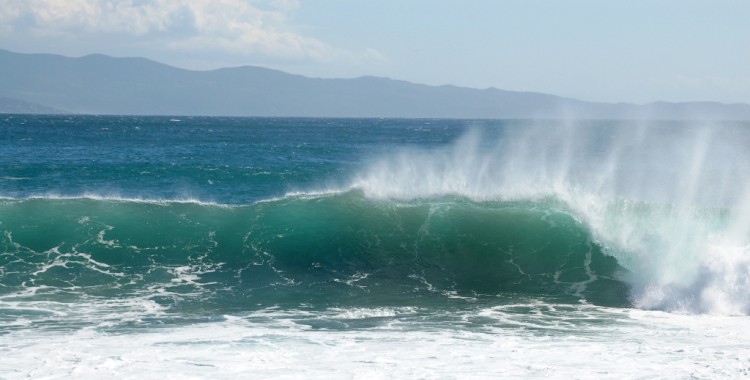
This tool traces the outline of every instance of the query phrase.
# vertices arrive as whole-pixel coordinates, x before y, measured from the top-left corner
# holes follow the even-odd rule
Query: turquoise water
[[[435,367],[424,339],[461,347],[468,356],[488,342],[514,341],[552,361],[570,346],[545,345],[541,338],[581,340],[591,346],[618,339],[628,343],[635,328],[648,344],[676,344],[673,339],[711,316],[737,318],[727,325],[742,324],[750,310],[750,197],[749,125],[740,123],[703,124],[667,122],[460,120],[294,119],[2,115],[0,122],[0,321],[0,348],[10,351],[3,376],[16,377],[85,368],[84,375],[142,376],[136,359],[126,359],[126,342],[111,343],[112,336],[125,336],[176,361],[149,338],[175,339],[198,353],[206,344],[232,347],[233,355],[260,350],[270,362],[318,344],[338,353],[350,333],[366,335],[371,349],[386,356],[405,340],[423,353],[430,376],[457,376],[456,368]],[[67,348],[78,358],[37,362],[38,353],[59,350],[64,335],[78,335]],[[466,363],[477,377],[505,373],[509,365],[477,359]],[[730,372],[709,372],[702,375],[738,374],[747,359],[731,347],[724,358],[741,364]],[[122,366],[97,365],[86,347],[94,347]],[[364,352],[339,377],[353,377],[368,359]],[[567,378],[574,363],[561,363],[549,374]],[[211,368],[235,368],[217,364],[225,358],[203,354]],[[302,357],[290,364],[290,374],[311,363]],[[261,335],[239,344],[232,339],[246,333]],[[231,377],[233,372],[199,372],[206,376]],[[654,337],[661,331],[675,331],[661,343]],[[541,376],[545,371],[530,370],[510,374]],[[404,376],[419,374],[392,369],[381,372]],[[286,347],[275,355],[259,348]],[[600,352],[617,352],[616,346],[603,346]],[[718,329],[718,336],[743,335]],[[477,345],[461,343],[462,335]],[[173,373],[191,373],[176,366]],[[260,372],[276,378],[279,372]]]

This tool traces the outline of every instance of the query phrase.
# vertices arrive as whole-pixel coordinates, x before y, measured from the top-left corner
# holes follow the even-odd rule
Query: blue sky
[[[512,90],[544,92],[587,100],[613,102],[685,101],[702,100],[750,103],[750,1],[742,0],[621,0],[476,0],[472,1],[426,0],[379,1],[333,0],[0,0],[0,48],[23,52],[44,52],[78,56],[97,52],[117,56],[141,56],[184,68],[203,69],[244,65],[258,65],[313,77],[352,77],[374,75],[434,85],[451,84],[478,88],[493,87]]]

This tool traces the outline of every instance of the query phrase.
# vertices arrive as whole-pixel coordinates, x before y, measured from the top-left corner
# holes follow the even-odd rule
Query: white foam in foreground
[[[385,318],[374,328],[331,330],[315,330],[293,321],[294,315],[252,315],[246,318],[229,317],[225,322],[117,334],[83,330],[73,333],[24,329],[0,335],[0,378],[155,379],[183,379],[200,378],[223,379],[396,379],[415,378],[438,379],[539,378],[565,379],[638,378],[730,378],[750,375],[750,333],[747,317],[692,316],[624,309],[607,309],[588,306],[513,305],[479,310],[458,316],[458,326],[387,317],[400,312],[352,310],[355,317]],[[516,314],[511,311],[517,307],[531,309],[530,313]],[[484,327],[472,327],[471,321],[484,321]],[[341,319],[342,310],[333,310],[332,314]]]

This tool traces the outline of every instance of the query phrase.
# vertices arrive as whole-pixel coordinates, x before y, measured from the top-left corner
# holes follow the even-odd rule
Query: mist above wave
[[[694,313],[750,314],[750,193],[750,132],[738,125],[691,125],[663,122],[637,125],[579,125],[571,122],[498,131],[473,129],[449,146],[433,150],[407,149],[375,161],[353,181],[352,186],[373,198],[404,199],[428,198],[448,194],[466,197],[476,201],[553,198],[562,201],[565,209],[587,226],[593,238],[633,274],[629,278],[634,303],[640,307]]]

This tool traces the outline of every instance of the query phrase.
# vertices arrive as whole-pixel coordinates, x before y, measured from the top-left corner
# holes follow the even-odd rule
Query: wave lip
[[[206,201],[195,198],[159,198],[131,197],[115,195],[104,195],[96,193],[86,193],[78,195],[63,195],[52,193],[47,194],[37,194],[20,197],[8,197],[0,196],[0,200],[11,201],[46,200],[86,200],[114,202],[133,203],[139,203],[160,205],[175,204],[194,204],[207,206],[226,207],[232,207],[234,205],[210,201]]]

